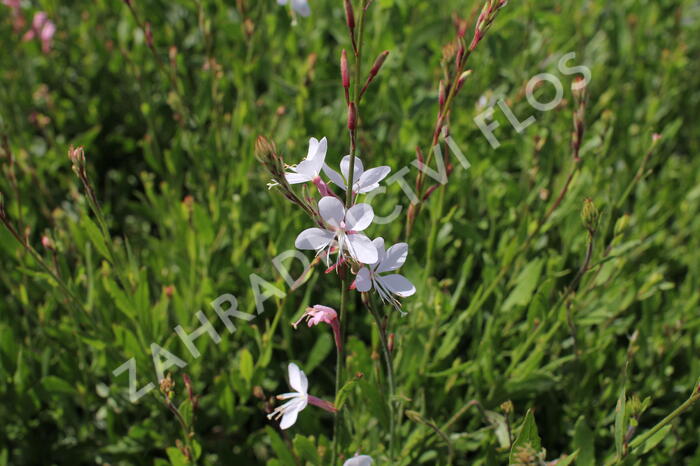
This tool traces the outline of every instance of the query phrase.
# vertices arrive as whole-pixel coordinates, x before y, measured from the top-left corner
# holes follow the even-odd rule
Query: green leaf
[[[586,423],[585,418],[580,417],[577,422],[574,429],[573,445],[579,452],[577,463],[577,466],[595,466],[595,446],[593,433]]]
[[[106,243],[106,240],[97,226],[89,217],[83,215],[82,220],[82,224],[90,240],[100,254],[106,259],[112,263],[112,259],[109,250]]]
[[[52,394],[63,394],[72,395],[76,393],[74,386],[62,379],[53,375],[49,375],[44,377],[41,381],[42,387]]]
[[[172,466],[187,466],[189,463],[187,459],[178,448],[172,447],[166,448],[166,453],[169,459]]]
[[[642,454],[648,453],[656,447],[667,435],[670,431],[672,427],[670,424],[665,426],[658,431],[648,439],[644,442],[643,447]]]
[[[323,333],[317,339],[312,348],[306,363],[304,366],[306,373],[309,374],[322,362],[323,362],[334,347],[334,343],[329,333]]]
[[[541,273],[544,262],[542,258],[528,264],[520,273],[516,281],[517,285],[503,304],[503,311],[507,311],[516,306],[524,306],[528,304],[537,286]]]
[[[251,354],[247,348],[243,348],[241,351],[240,356],[239,366],[241,375],[246,382],[250,384],[254,374],[254,365],[253,358]]]
[[[577,466],[581,464],[577,459],[579,455],[579,451],[577,450],[570,455],[565,456],[560,458],[556,461],[556,466],[568,466],[572,464],[573,464],[575,460],[577,465]]]
[[[509,464],[515,464],[515,455],[518,449],[528,446],[538,452],[541,450],[541,440],[538,434],[537,426],[531,409],[527,411],[521,430],[512,446],[509,459]]]
[[[623,386],[617,401],[615,412],[615,417],[614,434],[617,457],[622,459],[624,445],[623,445],[626,426],[626,388]]]
[[[180,405],[178,409],[184,421],[187,426],[191,426],[193,419],[193,407],[189,399],[185,399]]]
[[[294,457],[287,447],[282,439],[275,430],[270,427],[266,425],[265,430],[269,437],[271,446],[280,461],[282,465],[295,465],[296,463]]]
[[[315,465],[320,465],[321,461],[314,443],[306,437],[301,435],[296,435],[293,441],[293,445],[295,450],[299,455],[303,459]]]

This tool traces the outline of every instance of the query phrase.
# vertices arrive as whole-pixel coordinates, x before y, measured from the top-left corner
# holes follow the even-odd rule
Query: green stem
[[[631,442],[629,446],[631,450],[641,446],[651,437],[659,431],[694,405],[700,398],[700,386],[698,386],[693,394],[686,401],[673,411],[657,424],[643,434],[637,437]]]
[[[389,389],[388,397],[388,405],[390,413],[390,435],[389,458],[392,463],[395,457],[396,417],[397,417],[394,398],[395,394],[395,385],[393,363],[391,352],[389,348],[385,329],[381,322],[381,318],[379,314],[372,303],[367,306],[375,321],[378,328],[379,335],[382,352],[386,367],[387,384]]]
[[[431,213],[431,224],[427,247],[427,261],[425,269],[425,278],[427,279],[431,275],[434,264],[434,260],[433,259],[438,230],[438,223],[442,217],[445,195],[445,187],[443,186],[438,189],[438,202],[436,208]]]
[[[364,31],[364,22],[366,10],[367,0],[361,0],[360,4],[361,10],[357,31],[357,46],[355,52],[353,97],[357,114],[355,126],[350,132],[350,160],[345,203],[346,209],[351,207],[354,198],[353,193],[355,160],[357,153],[357,137],[359,122],[359,101],[361,70],[362,46]],[[335,392],[336,398],[342,387],[345,356],[345,335],[347,328],[347,308],[349,299],[348,292],[350,284],[350,270],[345,266],[341,286],[340,320],[341,330],[341,339],[342,347],[337,351]],[[333,457],[332,465],[337,465],[339,454],[339,439],[341,424],[341,410],[336,413],[334,422]]]

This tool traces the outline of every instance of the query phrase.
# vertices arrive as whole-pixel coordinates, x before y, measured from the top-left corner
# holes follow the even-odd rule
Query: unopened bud
[[[463,41],[460,37],[459,42],[459,46],[456,54],[455,63],[457,68],[459,69],[462,65],[465,53],[465,46]]]
[[[351,32],[352,31],[353,31],[355,27],[355,21],[353,8],[351,0],[344,0],[344,4],[346,17],[346,23]]]
[[[422,199],[423,202],[427,201],[437,188],[441,186],[440,184],[436,184],[428,188]]]
[[[506,415],[508,415],[512,413],[514,409],[514,405],[513,405],[512,401],[508,400],[500,405],[501,408]]]
[[[369,73],[370,79],[374,78],[376,76],[383,65],[387,57],[390,52],[387,50],[385,50],[377,57]]]
[[[81,146],[76,147],[70,146],[68,154],[69,158],[74,165],[82,165],[85,160],[84,152],[84,148]]]
[[[456,91],[457,93],[460,91],[464,84],[467,78],[472,74],[472,70],[471,69],[463,72],[460,76],[458,80]]]
[[[173,381],[170,372],[167,376],[160,381],[160,390],[166,397],[171,398],[175,386],[175,382]]]
[[[597,208],[593,202],[590,198],[585,198],[583,206],[581,213],[581,219],[584,226],[592,235],[597,229],[599,217],[599,212]]]
[[[357,126],[357,109],[355,103],[351,102],[348,107],[347,127],[350,131],[354,131]]]
[[[265,399],[265,395],[262,387],[257,385],[253,387],[253,395],[257,398],[263,400]]]
[[[624,215],[617,219],[614,229],[614,236],[618,236],[624,233],[624,232],[627,228],[630,222],[630,215],[628,214],[624,214]]]
[[[388,338],[388,342],[387,347],[388,345],[388,351],[391,353],[393,353],[395,341],[395,335],[394,333],[390,333]]]
[[[342,83],[343,87],[347,90],[350,86],[350,76],[348,67],[348,63],[347,54],[345,49],[343,49],[341,55],[341,73]]]
[[[147,44],[149,47],[153,47],[153,36],[151,26],[149,22],[145,22],[145,36]]]
[[[270,157],[272,155],[276,152],[276,148],[274,144],[266,138],[261,135],[256,139],[255,150],[255,154],[259,161],[263,163],[266,163]]]
[[[629,411],[630,415],[634,417],[638,417],[642,413],[643,409],[643,404],[638,394],[634,394],[627,400],[627,404]]]
[[[574,79],[571,87],[573,95],[577,100],[581,100],[582,97],[584,97],[587,86],[585,81],[583,77],[579,76]]]
[[[42,246],[46,249],[50,250],[54,250],[54,244],[53,242],[48,236],[44,235],[41,239]]]

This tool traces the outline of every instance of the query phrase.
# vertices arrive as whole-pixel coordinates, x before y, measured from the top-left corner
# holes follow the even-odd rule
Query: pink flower
[[[337,349],[340,351],[342,347],[342,343],[339,320],[335,310],[327,306],[321,305],[315,305],[312,307],[308,307],[298,321],[292,324],[296,328],[306,317],[308,326],[311,327],[323,323],[330,325],[333,331]]]
[[[25,33],[23,40],[28,41],[37,38],[41,41],[43,53],[49,53],[52,45],[53,37],[56,31],[56,27],[54,23],[48,19],[48,15],[42,11],[36,13],[33,18],[31,29]]]
[[[12,12],[17,12],[20,8],[20,0],[3,0],[2,3],[8,7],[14,11]]]
[[[317,305],[308,308],[298,321],[293,324],[295,329],[304,318],[306,318],[308,322],[308,328],[324,322],[332,326],[334,321],[337,321],[337,314],[335,310],[329,307],[321,305]]]

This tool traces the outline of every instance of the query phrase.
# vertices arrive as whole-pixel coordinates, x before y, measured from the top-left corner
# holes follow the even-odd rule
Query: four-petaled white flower
[[[280,400],[290,400],[276,408],[272,413],[268,415],[268,419],[277,419],[282,418],[280,425],[280,429],[286,429],[292,426],[296,421],[299,413],[307,406],[309,397],[307,392],[308,388],[308,381],[306,376],[302,370],[294,363],[290,363],[288,367],[289,379],[289,385],[295,392],[285,393],[276,397]]]
[[[375,263],[362,268],[357,274],[354,285],[358,291],[366,292],[373,288],[377,291],[382,300],[390,302],[398,307],[398,302],[391,294],[401,297],[407,297],[413,295],[416,290],[413,284],[401,274],[394,274],[382,275],[382,273],[392,271],[397,269],[403,265],[407,258],[408,246],[406,243],[398,243],[385,250],[383,238],[379,237],[374,240],[373,244],[377,250],[378,254],[378,259]]]
[[[309,228],[300,233],[296,238],[295,245],[298,249],[307,250],[314,250],[319,254],[325,250],[330,254],[330,250],[333,246],[337,247],[339,261],[342,256],[346,249],[352,258],[363,264],[374,264],[378,258],[377,249],[369,238],[360,232],[366,229],[372,222],[374,215],[372,207],[368,204],[362,203],[353,206],[346,210],[341,201],[331,196],[324,196],[318,203],[320,215],[326,224],[326,228]]]
[[[353,194],[362,194],[370,192],[379,187],[379,182],[385,178],[391,170],[389,166],[381,166],[364,171],[364,167],[360,158],[355,157],[353,181]],[[327,165],[322,166],[324,173],[329,177],[331,181],[342,189],[346,191],[350,170],[350,156],[348,155],[341,160],[340,167],[342,175],[338,173]]]
[[[324,136],[320,141],[312,137],[309,141],[309,148],[306,158],[296,166],[289,166],[290,172],[285,173],[285,177],[288,183],[295,184],[311,181],[315,181],[319,176],[324,165],[327,149],[327,140]]]
[[[372,466],[374,460],[370,456],[366,455],[359,455],[351,458],[344,462],[343,466]]]
[[[300,15],[304,17],[307,17],[312,13],[309,5],[308,0],[291,0],[291,5],[294,10]],[[288,2],[288,0],[277,0],[279,5],[286,5]]]

